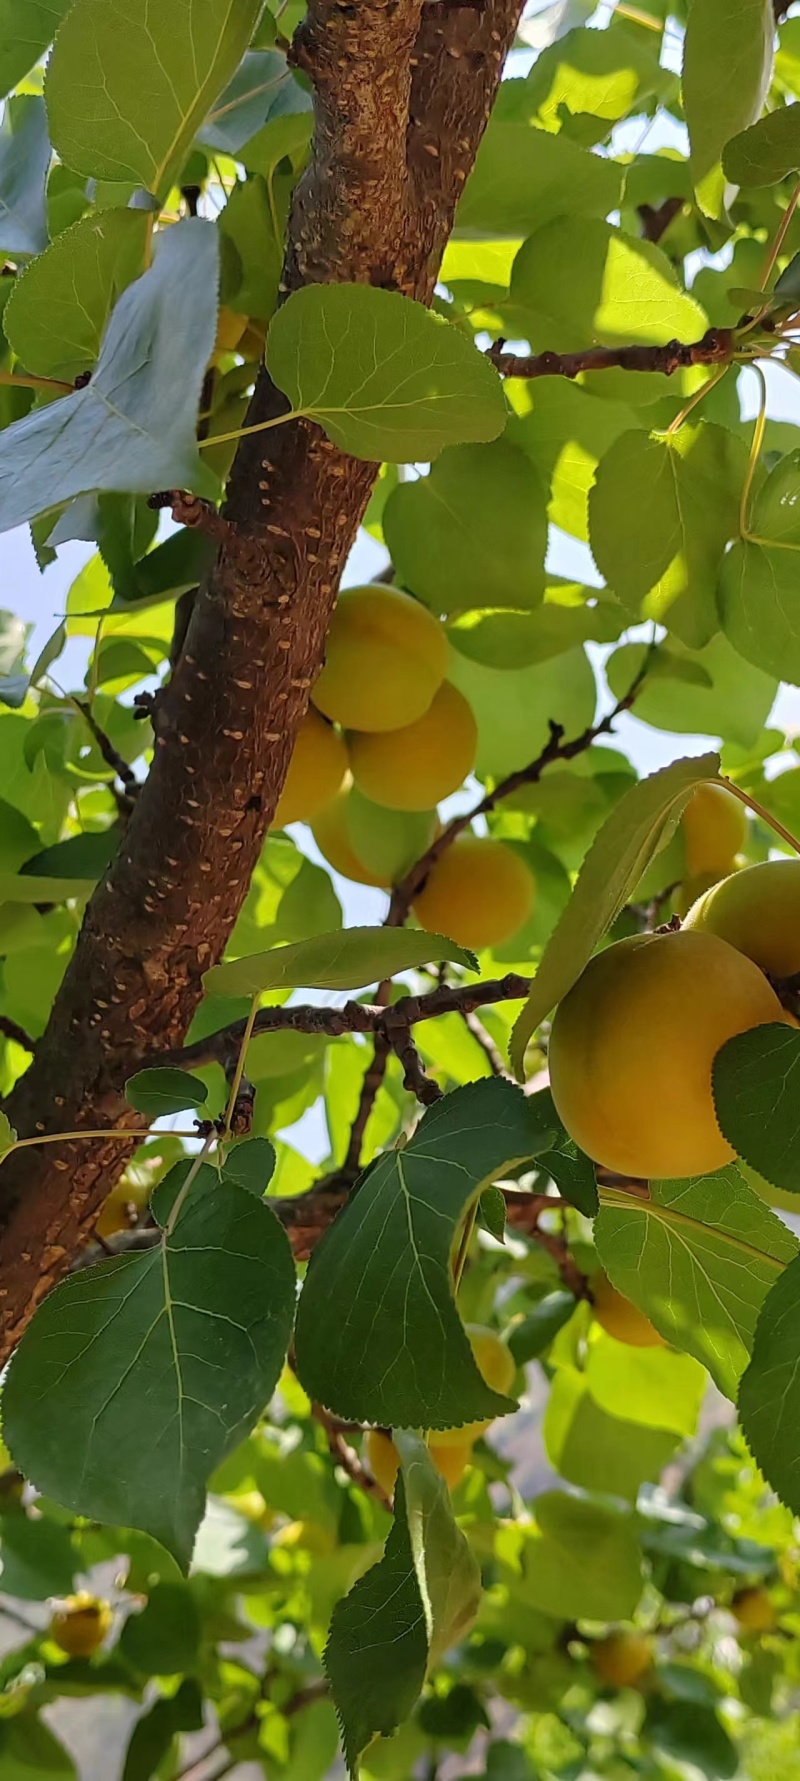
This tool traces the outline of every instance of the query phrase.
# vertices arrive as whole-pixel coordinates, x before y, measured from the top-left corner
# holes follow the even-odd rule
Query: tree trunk
[[[301,421],[239,442],[224,512],[231,526],[207,585],[198,596],[175,674],[156,703],[154,760],[116,859],[91,899],[76,950],[30,1068],[14,1090],[5,1110],[21,1136],[96,1128],[136,1132],[143,1123],[122,1098],[125,1080],[150,1054],[180,1045],[201,996],[201,974],[219,959],[240,910],[285,778],[293,742],[324,655],[325,637],[340,577],[378,469],[341,453],[315,425]],[[456,205],[482,135],[521,10],[521,0],[453,6],[452,0],[310,0],[308,17],[297,33],[292,54],[314,83],[315,129],[310,165],[296,188],[282,291],[310,282],[367,282],[403,292],[429,303]],[[7,1356],[36,1306],[68,1266],[131,1151],[118,1137],[29,1148],[9,1157],[0,1174],[0,1355]],[[261,371],[247,420],[250,426],[286,409],[285,399]]]

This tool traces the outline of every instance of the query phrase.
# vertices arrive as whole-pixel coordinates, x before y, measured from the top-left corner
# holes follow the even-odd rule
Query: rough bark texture
[[[89,904],[80,940],[33,1063],[8,1102],[7,1113],[21,1135],[96,1128],[135,1131],[142,1123],[122,1099],[124,1080],[144,1057],[180,1044],[201,995],[201,975],[221,954],[239,912],[285,777],[293,741],[319,667],[339,580],[377,469],[344,456],[311,424],[300,422],[240,442],[225,507],[232,530],[195,605],[182,655],[155,712],[156,755],[117,858]],[[311,163],[297,190],[290,227],[284,291],[309,281],[354,281],[384,285],[429,302],[455,208],[486,122],[522,0],[488,0],[480,8],[414,0],[310,0],[308,18],[297,34],[293,54],[314,84],[316,119]],[[0,1178],[0,1354],[7,1356],[36,1305],[66,1269],[127,1157],[128,1147],[118,1139],[28,1148],[8,1160]],[[261,374],[247,420],[251,425],[281,411],[286,401]]]

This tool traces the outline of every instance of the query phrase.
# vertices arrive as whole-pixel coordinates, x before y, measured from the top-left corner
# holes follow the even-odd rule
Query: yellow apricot
[[[687,873],[691,878],[707,873],[729,872],[735,856],[745,844],[747,833],[747,821],[743,804],[721,786],[709,783],[699,785],[688,804],[681,820],[685,843]]]
[[[738,1591],[734,1597],[731,1606],[732,1613],[743,1630],[759,1634],[770,1632],[776,1624],[776,1613],[767,1591],[763,1587],[754,1586]]]
[[[764,971],[778,977],[789,977],[800,971],[800,859],[763,862],[747,867],[716,884],[697,900],[689,911],[685,924],[688,928],[716,935],[747,956]]]
[[[347,822],[347,804],[349,785],[345,787],[311,822],[311,829],[315,842],[326,861],[341,875],[356,882],[385,889],[389,889],[389,881],[370,872],[357,857],[349,837]]]
[[[496,1332],[487,1326],[468,1323],[465,1327],[476,1363],[485,1381],[490,1387],[503,1396],[509,1395],[516,1374],[516,1364],[509,1348]],[[466,1441],[471,1445],[491,1426],[492,1418],[486,1418],[444,1431],[431,1431],[431,1445],[456,1448]]]
[[[89,1657],[98,1649],[109,1632],[113,1617],[110,1605],[86,1592],[81,1593],[67,1598],[55,1611],[50,1622],[49,1635],[62,1651],[72,1658]]]
[[[455,1489],[462,1480],[472,1457],[472,1442],[469,1438],[458,1443],[442,1443],[438,1437],[429,1439],[429,1451],[434,1464],[450,1490]],[[458,1431],[463,1435],[465,1431]]]
[[[636,1347],[665,1345],[664,1340],[647,1317],[636,1305],[617,1290],[604,1273],[600,1271],[591,1281],[594,1318],[608,1334],[620,1341]]]
[[[635,1687],[653,1666],[653,1648],[651,1639],[642,1633],[623,1633],[610,1634],[606,1639],[593,1644],[591,1651],[591,1663],[599,1679],[611,1688]]]
[[[458,837],[435,864],[414,903],[414,913],[421,926],[431,932],[442,933],[464,946],[479,949],[499,944],[512,937],[530,916],[535,902],[535,880],[527,865],[515,851],[500,841],[466,833]]]
[[[343,786],[347,771],[347,752],[342,737],[315,710],[309,709],[299,728],[285,781],[271,827],[281,828],[292,822],[308,822],[319,814],[337,795]]]
[[[248,317],[223,306],[219,310],[215,349],[215,354],[236,351],[248,326]]]
[[[328,1556],[336,1547],[336,1537],[334,1532],[320,1523],[309,1519],[298,1519],[286,1523],[273,1534],[273,1544],[286,1548],[311,1552],[317,1556]]]
[[[319,710],[348,729],[363,731],[389,731],[414,723],[428,709],[446,674],[448,657],[444,629],[425,607],[403,591],[374,584],[340,591],[328,634],[325,664],[313,688],[312,699]]]
[[[477,743],[477,724],[466,698],[446,680],[436,693],[428,710],[414,722],[397,730],[380,732],[350,732],[347,738],[351,768],[355,782],[371,801],[392,809],[407,811],[427,810],[458,789],[474,766]]]
[[[366,1431],[364,1446],[365,1459],[373,1476],[388,1498],[393,1497],[400,1462],[396,1447],[390,1436],[376,1429]],[[472,1441],[463,1439],[465,1431],[456,1431],[462,1439],[452,1445],[443,1443],[440,1430],[430,1441],[429,1449],[434,1465],[451,1489],[461,1482],[469,1462],[472,1450]]]
[[[677,1178],[699,1175],[724,1166],[735,1154],[717,1125],[710,1078],[715,1054],[731,1037],[762,1024],[784,1020],[779,1000],[756,965],[714,935],[685,930],[676,933],[638,935],[621,940],[594,957],[555,1013],[549,1051],[551,1087],[556,1108],[572,1139],[592,1157],[615,1171],[636,1177]]]
[[[119,1232],[132,1229],[138,1221],[137,1215],[147,1205],[152,1189],[152,1178],[137,1182],[124,1175],[107,1196],[95,1225],[95,1234],[107,1240]]]

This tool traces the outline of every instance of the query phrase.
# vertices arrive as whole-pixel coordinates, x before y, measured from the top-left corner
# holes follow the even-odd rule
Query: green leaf
[[[597,693],[595,677],[584,649],[570,649],[553,658],[520,668],[498,669],[468,658],[459,651],[452,651],[448,678],[459,688],[472,708],[478,725],[477,776],[498,779],[526,765],[540,754],[550,737],[550,720],[560,723],[568,737],[578,736],[593,720]]]
[[[671,77],[659,65],[660,39],[656,32],[638,30],[617,16],[602,32],[589,28],[567,29],[537,57],[526,81],[518,83],[517,103],[546,130],[565,128],[565,112],[581,119],[615,121],[643,108],[643,103],[653,92],[662,98]]]
[[[757,1322],[751,1362],[741,1382],[738,1405],[741,1428],[756,1463],[782,1502],[795,1513],[800,1513],[800,1458],[797,1436],[800,1405],[800,1255],[788,1266],[767,1297]]]
[[[708,1781],[725,1781],[741,1772],[739,1765],[739,1749],[728,1734],[712,1706],[696,1699],[678,1700],[655,1698],[648,1702],[643,1734],[658,1753],[662,1752],[685,1773],[684,1764],[705,1775]]]
[[[425,932],[386,928],[354,927],[337,932],[319,934],[298,943],[230,961],[211,968],[202,977],[206,993],[228,996],[253,996],[267,990],[298,987],[337,990],[358,989],[394,976],[399,972],[436,961],[447,960],[477,971],[474,954],[449,939]]]
[[[34,1519],[17,1510],[0,1519],[0,1587],[5,1596],[40,1602],[49,1596],[63,1596],[71,1592],[78,1563],[70,1529],[46,1519]]]
[[[641,431],[627,432],[613,444],[600,463],[589,501],[590,542],[595,562],[613,592],[635,616],[665,624],[693,649],[704,646],[719,628],[715,588],[726,544],[738,533],[740,492],[748,464],[745,442],[723,428],[703,422],[684,424],[675,435],[647,435]]]
[[[298,1311],[296,1345],[299,1375],[308,1394],[342,1417],[386,1426],[446,1428],[505,1412],[512,1405],[486,1385],[477,1368],[451,1292],[451,1253],[464,1216],[483,1189],[513,1165],[535,1155],[551,1141],[551,1129],[542,1130],[537,1111],[513,1085],[497,1077],[464,1086],[427,1111],[407,1145],[382,1154],[366,1171],[351,1199],[313,1252]]]
[[[668,1430],[680,1437],[689,1438],[696,1435],[700,1413],[708,1382],[704,1369],[691,1355],[656,1346],[636,1347],[597,1330],[595,1339],[590,1343],[585,1368],[585,1378],[595,1400],[609,1415],[616,1415],[624,1404],[626,1419],[649,1429]]]
[[[197,133],[198,141],[217,152],[234,157],[271,120],[296,114],[310,113],[312,106],[310,95],[300,84],[287,62],[286,55],[277,51],[252,49],[246,53],[229,83],[219,96]]]
[[[257,175],[236,185],[218,220],[224,244],[229,246],[235,267],[235,276],[223,277],[223,299],[235,312],[267,321],[272,315],[276,304],[282,267],[286,216],[290,194],[290,183],[285,181],[278,187],[284,201],[279,219],[276,215],[276,191],[261,176]],[[216,416],[211,431],[221,431]],[[227,263],[223,256],[223,273]]]
[[[61,233],[16,281],[4,313],[4,328],[10,344],[25,368],[36,375],[74,382],[79,374],[91,369],[98,356],[105,327],[118,296],[142,271],[149,219],[142,210],[112,209],[85,217]]]
[[[692,0],[685,34],[682,90],[683,108],[690,139],[692,175],[700,208],[709,216],[722,217],[725,205],[725,181],[720,162],[727,142],[759,118],[769,89],[772,71],[775,18],[770,0],[717,0]]]
[[[120,1654],[145,1676],[165,1676],[184,1672],[192,1668],[197,1658],[200,1635],[200,1621],[194,1597],[186,1584],[161,1581],[151,1590],[142,1612],[130,1614],[123,1628],[118,1647]]]
[[[509,121],[496,114],[491,120],[478,153],[457,212],[457,232],[525,237],[565,213],[602,219],[619,206],[621,194],[621,168],[612,161],[592,154],[565,136],[551,135],[526,123]]]
[[[763,732],[778,689],[778,681],[742,659],[725,636],[717,635],[702,651],[689,653],[679,641],[671,641],[669,654],[673,663],[688,662],[710,676],[711,685],[662,675],[648,676],[636,701],[636,718],[658,729],[693,735],[716,736],[750,750]],[[646,657],[646,644],[626,644],[614,652],[605,665],[606,677],[616,699],[623,696]]]
[[[252,1427],[278,1381],[292,1330],[296,1273],[286,1235],[266,1204],[204,1164],[181,1205],[180,1189],[193,1165],[182,1163],[162,1183],[152,1205],[157,1218],[174,1199],[159,1245],[146,1253],[123,1255],[67,1277],[38,1309],[14,1355],[3,1391],[3,1435],[20,1469],[67,1508],[102,1522],[135,1527],[152,1534],[187,1567],[203,1511],[205,1483],[213,1470]]]
[[[25,1709],[14,1717],[0,1721],[0,1766],[4,1781],[76,1781],[77,1772],[71,1756],[50,1730],[32,1711]]]
[[[9,902],[46,905],[72,900],[87,900],[94,886],[95,879],[71,879],[0,872],[0,903]]]
[[[495,439],[503,429],[507,415],[501,380],[487,360],[461,331],[404,296],[365,285],[313,284],[292,294],[273,319],[267,339],[266,360],[271,377],[292,403],[293,410],[317,421],[335,443],[355,457],[373,461],[420,462],[434,458],[446,445]]]
[[[235,1145],[226,1155],[224,1170],[226,1179],[234,1182],[246,1191],[261,1199],[266,1192],[276,1168],[276,1153],[273,1145],[267,1138],[255,1138]]]
[[[483,1225],[498,1242],[504,1243],[506,1228],[506,1206],[504,1197],[500,1189],[491,1185],[483,1191],[479,1199],[478,1215]]]
[[[715,1058],[713,1068],[714,1106],[721,1130],[739,1155],[771,1184],[785,1191],[800,1193],[800,1107],[793,1088],[794,1070],[800,1071],[800,1034],[792,1027],[775,1024],[751,1030],[728,1041]]]
[[[154,1119],[174,1114],[184,1110],[201,1106],[207,1098],[207,1086],[189,1073],[177,1068],[146,1068],[133,1075],[125,1082],[125,1096],[128,1103],[138,1111]]]
[[[532,612],[503,610],[473,611],[459,615],[448,626],[448,638],[459,653],[489,668],[518,670],[544,662],[570,650],[576,659],[577,646],[589,640],[613,642],[627,626],[627,615],[613,598],[577,599],[576,603],[558,601],[558,588],[546,591],[544,604]],[[572,583],[572,591],[588,596],[596,591]]]
[[[395,1520],[381,1561],[362,1577],[334,1611],[324,1660],[341,1726],[348,1772],[357,1777],[360,1756],[375,1737],[390,1735],[409,1716],[422,1689],[427,1670],[468,1629],[477,1611],[480,1595],[480,1568],[454,1518],[447,1488],[434,1467],[424,1443],[412,1433],[398,1432],[395,1438],[402,1464],[395,1502]]]
[[[734,1163],[720,1171],[687,1181],[651,1181],[649,1200],[606,1189],[594,1232],[599,1259],[614,1286],[643,1311],[668,1343],[694,1356],[706,1367],[720,1390],[735,1401],[737,1383],[749,1359],[757,1316],[764,1299],[784,1267],[797,1253],[797,1240],[746,1184]]]
[[[600,220],[562,217],[536,232],[523,245],[514,263],[508,307],[508,328],[527,337],[533,350],[573,351],[599,343],[614,347],[630,342],[664,344],[676,337],[690,342],[705,332],[706,317],[694,299],[678,288],[672,266],[664,253],[647,241],[634,239]],[[605,370],[582,379],[586,387],[621,402],[654,401],[667,392],[674,396],[680,378],[667,379],[660,374]]]
[[[178,1733],[202,1730],[204,1722],[203,1699],[196,1681],[187,1678],[174,1695],[157,1698],[149,1710],[136,1721],[128,1745],[121,1781],[151,1781],[164,1757],[169,1753],[173,1739]]]
[[[775,110],[728,142],[723,153],[723,168],[727,179],[738,186],[766,186],[778,183],[800,167],[800,121],[793,105]]]
[[[93,489],[118,489],[146,493],[165,487],[186,487],[207,495],[215,493],[218,485],[199,457],[194,438],[201,382],[213,345],[216,323],[217,240],[213,224],[189,218],[159,235],[155,265],[123,293],[112,315],[92,380],[86,387],[43,408],[35,409],[0,435],[0,529],[7,530],[75,496]]]
[[[564,1480],[595,1492],[626,1498],[635,1503],[641,1484],[658,1479],[676,1447],[678,1438],[674,1433],[657,1429],[643,1430],[641,1425],[607,1413],[594,1401],[583,1374],[572,1368],[559,1368],[555,1373],[545,1411],[543,1432],[546,1454]]]
[[[51,42],[59,24],[71,0],[0,0],[0,95],[8,94],[41,58]]]
[[[507,1344],[518,1366],[522,1366],[546,1352],[562,1328],[568,1323],[576,1308],[576,1300],[571,1292],[559,1290],[547,1294],[532,1310],[518,1322],[512,1324],[507,1337]]]
[[[581,869],[574,891],[545,949],[528,1001],[514,1026],[511,1043],[511,1064],[521,1077],[526,1046],[539,1025],[574,984],[606,932],[620,912],[661,843],[672,832],[697,784],[715,777],[720,769],[718,755],[709,754],[678,762],[634,785],[620,800],[595,839]]]
[[[53,877],[62,879],[70,877],[96,881],[108,867],[118,848],[121,833],[115,824],[105,830],[91,831],[76,835],[32,855],[20,868],[21,875],[43,878]]]
[[[249,43],[262,7],[262,0],[184,0],[178,29],[170,9],[154,12],[148,0],[74,0],[55,42],[47,70],[46,95],[53,143],[61,159],[77,171],[102,180],[135,182],[164,200],[181,169],[196,132],[216,98],[234,74]]]
[[[598,464],[618,438],[636,424],[635,411],[626,402],[598,401],[579,385],[562,377],[536,380],[506,379],[505,389],[513,410],[504,436],[527,452],[550,488],[548,515],[553,524],[582,540],[588,540],[588,498]]]
[[[40,253],[47,245],[45,182],[51,154],[44,103],[37,97],[19,97],[6,103],[0,130],[0,251],[7,255],[26,257]]]
[[[797,552],[792,548],[765,548],[760,544],[748,541],[736,544],[725,558],[719,584],[719,611],[726,637],[743,658],[765,672],[800,685],[800,589]]]
[[[400,484],[388,498],[382,519],[385,542],[400,581],[438,614],[472,608],[509,606],[519,609],[538,605],[544,589],[544,561],[547,542],[546,490],[532,462],[519,448],[501,439],[492,444],[454,447],[443,453],[426,477]]]
[[[534,1501],[535,1525],[526,1538],[523,1550],[526,1599],[531,1607],[560,1619],[582,1618],[604,1620],[627,1619],[632,1615],[642,1591],[641,1557],[631,1516],[554,1490],[538,1496]]]

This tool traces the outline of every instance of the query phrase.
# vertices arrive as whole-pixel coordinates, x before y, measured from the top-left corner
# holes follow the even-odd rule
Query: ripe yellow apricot
[[[296,821],[308,822],[319,814],[337,795],[343,786],[347,771],[347,752],[342,737],[315,710],[309,709],[299,728],[285,781],[271,826],[277,829]]]
[[[223,353],[236,351],[248,326],[248,317],[223,306],[219,310],[215,349],[215,355]]]
[[[715,934],[749,958],[763,970],[778,977],[788,977],[800,971],[800,859],[761,862],[747,867],[716,884],[696,901],[686,917],[686,926],[694,930]]]
[[[107,1196],[95,1225],[95,1234],[107,1240],[119,1232],[132,1229],[137,1224],[137,1215],[147,1205],[152,1189],[152,1178],[136,1182],[124,1175]]]
[[[65,1654],[72,1658],[89,1657],[98,1649],[110,1630],[113,1614],[109,1603],[94,1597],[86,1591],[67,1598],[54,1613],[50,1622],[49,1633],[51,1638]]]
[[[436,692],[429,708],[416,722],[390,732],[351,732],[348,736],[350,763],[355,782],[370,800],[394,810],[412,811],[430,808],[459,788],[474,765],[477,746],[477,724],[466,698],[446,680]]]
[[[716,1122],[710,1077],[715,1054],[731,1038],[758,1025],[785,1019],[777,997],[756,965],[713,935],[684,930],[678,933],[637,935],[621,940],[594,957],[555,1013],[549,1051],[551,1088],[556,1108],[572,1139],[592,1157],[615,1171],[636,1177],[678,1178],[704,1174],[722,1166],[735,1155]]]
[[[743,804],[721,786],[710,783],[698,785],[681,818],[685,844],[687,874],[691,877],[730,871],[735,855],[743,848],[747,834],[747,821]]]
[[[647,1317],[636,1305],[617,1290],[604,1273],[600,1272],[592,1278],[591,1283],[594,1316],[596,1320],[607,1333],[621,1342],[637,1347],[665,1345],[664,1340]]]
[[[606,1639],[593,1644],[591,1652],[592,1666],[600,1680],[610,1687],[635,1687],[653,1666],[653,1648],[651,1639],[646,1635],[634,1632],[610,1634]]]
[[[500,1395],[509,1395],[516,1374],[516,1364],[509,1348],[496,1332],[487,1326],[472,1323],[465,1326],[476,1363],[486,1383]],[[430,1434],[431,1446],[456,1448],[466,1441],[471,1446],[491,1425],[492,1417],[444,1431],[438,1430]]]
[[[364,1447],[367,1463],[373,1476],[389,1498],[393,1497],[399,1466],[399,1456],[392,1438],[378,1429],[371,1429],[366,1432]],[[455,1431],[461,1438],[457,1443],[442,1443],[442,1431],[436,1431],[435,1438],[430,1440],[429,1449],[434,1465],[451,1490],[461,1482],[469,1462],[472,1450],[472,1441],[463,1439],[465,1431]]]
[[[314,705],[327,716],[348,729],[363,731],[390,731],[413,723],[428,709],[447,672],[447,646],[443,628],[427,609],[403,591],[374,584],[340,591],[328,635],[325,664],[311,692]]]
[[[753,1586],[738,1591],[734,1597],[731,1606],[732,1613],[743,1630],[760,1634],[770,1632],[776,1624],[776,1613],[767,1591],[763,1587]]]
[[[316,817],[311,824],[311,830],[319,850],[330,865],[343,876],[356,882],[384,889],[390,888],[388,879],[383,879],[370,872],[357,857],[350,840],[347,824],[347,804],[349,785],[343,789]]]
[[[533,911],[536,889],[533,875],[521,857],[501,841],[466,833],[460,836],[435,864],[414,903],[414,913],[422,928],[446,935],[460,944],[477,950],[502,943],[516,933]]]

